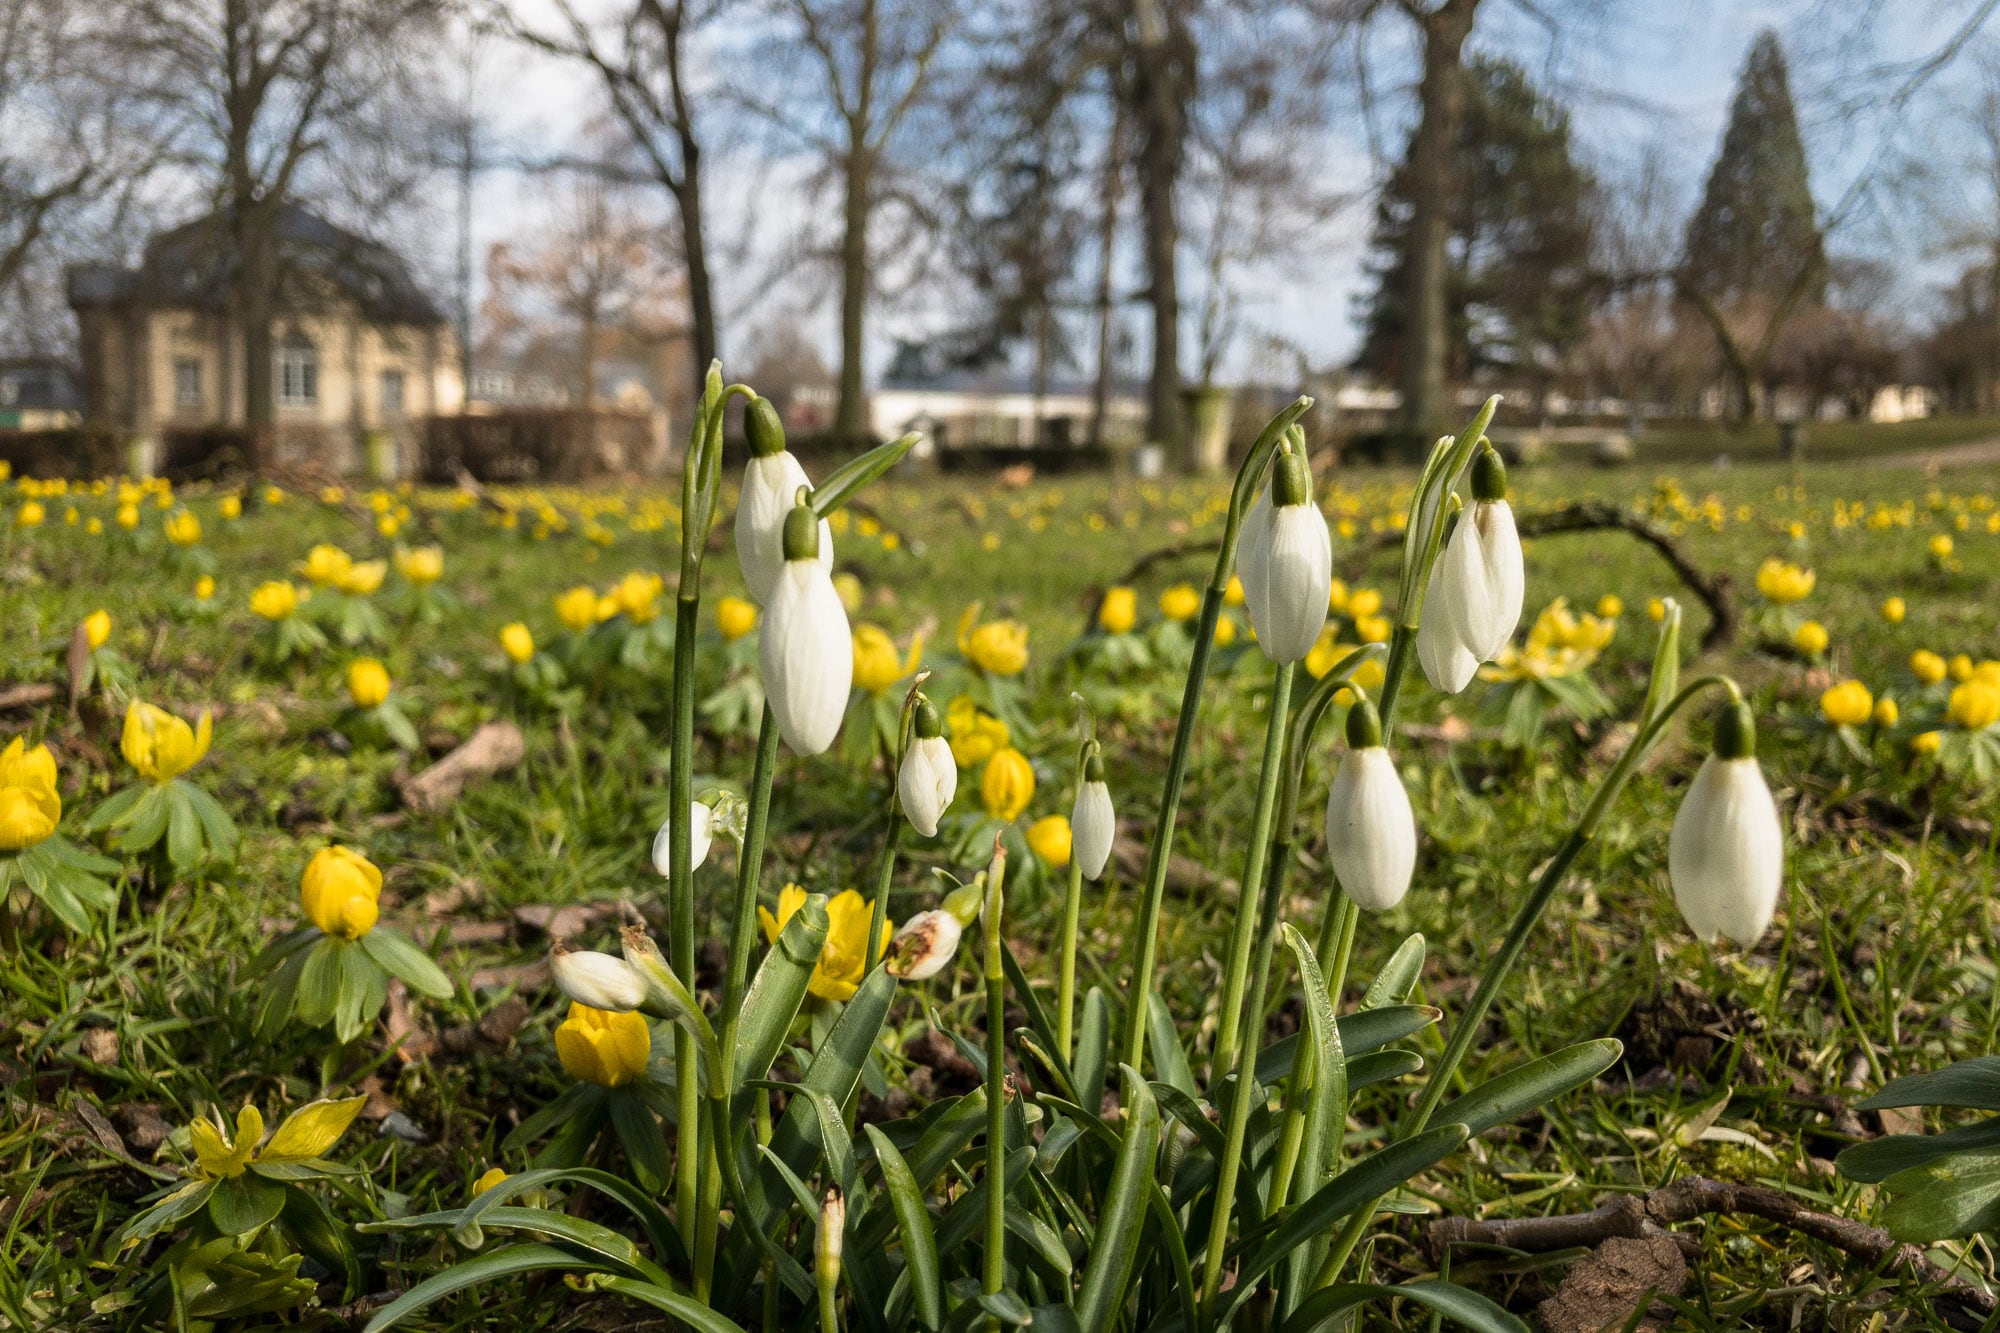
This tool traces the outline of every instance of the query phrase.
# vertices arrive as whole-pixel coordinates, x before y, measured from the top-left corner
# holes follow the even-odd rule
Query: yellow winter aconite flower
[[[2000,722],[2000,683],[1986,677],[1974,676],[1955,686],[1948,699],[1947,716],[1950,723],[1969,731],[1982,731]]]
[[[855,628],[851,635],[853,684],[866,692],[880,693],[892,687],[901,676],[901,662],[893,639],[878,625],[864,624]]]
[[[1616,622],[1589,614],[1578,615],[1570,611],[1565,598],[1557,598],[1546,606],[1533,622],[1522,647],[1506,646],[1497,660],[1479,670],[1480,678],[1492,681],[1516,681],[1526,679],[1560,679],[1587,669],[1616,635]]]
[[[1922,756],[1931,756],[1938,753],[1942,745],[1942,733],[1934,730],[1919,734],[1911,740],[1912,753]]]
[[[1932,651],[1920,649],[1913,652],[1910,661],[1910,669],[1919,682],[1925,685],[1935,685],[1945,678],[1947,671],[1947,665],[1943,657]]]
[[[53,756],[44,744],[27,749],[24,738],[16,736],[0,754],[0,852],[17,852],[42,842],[54,833],[61,815],[61,799],[56,787],[57,771]]]
[[[206,602],[213,598],[216,588],[216,582],[212,575],[202,575],[197,579],[195,587],[195,597],[200,601]]]
[[[1215,624],[1214,642],[1217,647],[1226,647],[1233,643],[1237,633],[1237,626],[1235,620],[1227,617],[1220,617]]]
[[[1355,589],[1346,599],[1345,612],[1357,622],[1375,617],[1379,614],[1383,604],[1382,594],[1377,590],[1370,588]]]
[[[1972,676],[1974,667],[1969,655],[1963,653],[1953,654],[1947,665],[1947,673],[1954,682],[1963,682]]]
[[[283,620],[294,614],[299,603],[298,589],[289,581],[274,580],[262,583],[251,593],[250,608],[257,616],[273,622]]]
[[[626,574],[613,589],[611,593],[619,611],[635,624],[650,623],[659,613],[658,598],[664,588],[664,581],[659,574],[633,571]]]
[[[353,565],[352,557],[340,547],[325,542],[310,548],[305,559],[298,567],[300,573],[315,585],[323,587],[338,586],[343,582]]]
[[[376,924],[383,878],[380,869],[361,854],[346,846],[334,845],[321,849],[308,863],[301,877],[300,898],[307,921],[328,935],[354,940],[366,934]]]
[[[232,1135],[217,1119],[197,1118],[190,1123],[188,1134],[195,1161],[191,1174],[205,1179],[226,1179],[242,1175],[252,1163],[304,1163],[322,1158],[347,1131],[367,1100],[358,1096],[339,1100],[319,1100],[303,1106],[281,1124],[268,1143],[259,1148],[266,1123],[256,1106],[245,1103],[238,1114]]]
[[[242,501],[240,496],[232,494],[223,497],[219,503],[219,512],[224,519],[233,520],[240,517],[242,510]]]
[[[957,765],[968,768],[983,762],[1010,742],[1010,733],[1007,724],[997,717],[980,709],[970,697],[961,695],[953,699],[947,709],[946,724],[950,747]]]
[[[823,998],[836,1001],[850,1000],[867,972],[865,944],[872,915],[872,904],[850,888],[828,899],[829,932],[807,986],[810,992]],[[758,914],[767,942],[775,944],[786,923],[805,903],[809,894],[798,885],[787,883],[780,894],[776,916],[760,905]],[[893,923],[885,922],[883,933],[877,938],[874,954],[879,959],[893,934]]]
[[[1109,633],[1117,634],[1129,632],[1136,623],[1137,594],[1135,589],[1123,585],[1112,587],[1105,593],[1098,610],[1098,621],[1100,628]]]
[[[208,751],[212,736],[212,719],[209,712],[204,711],[193,729],[186,721],[153,705],[134,699],[128,706],[121,738],[121,749],[129,764],[144,777],[157,783],[169,782],[200,761]]]
[[[505,1182],[510,1174],[498,1166],[490,1168],[479,1176],[472,1184],[472,1197],[476,1198],[498,1185]]]
[[[745,599],[732,596],[724,596],[718,602],[716,608],[716,618],[718,629],[726,642],[735,642],[755,629],[758,621],[758,611],[754,604]]]
[[[1656,623],[1664,621],[1666,614],[1666,605],[1664,599],[1655,597],[1648,600],[1646,607],[1648,619]]]
[[[963,615],[958,625],[958,648],[963,656],[981,669],[995,675],[1012,676],[1024,670],[1029,660],[1027,627],[1018,621],[1007,619],[977,624],[981,604],[974,602]]]
[[[572,1001],[567,1017],[557,1028],[554,1039],[558,1057],[565,1071],[576,1079],[607,1088],[618,1088],[630,1082],[644,1072],[651,1053],[651,1032],[645,1017],[637,1011],[619,1012],[600,1010]]]
[[[832,580],[836,593],[844,608],[851,615],[857,614],[862,606],[863,590],[859,578],[851,572],[843,571],[834,575]],[[840,510],[835,512],[834,519],[842,519],[846,517],[846,510]]]
[[[982,771],[980,788],[983,805],[989,815],[999,820],[1011,822],[1023,812],[1031,801],[1036,785],[1031,763],[1025,755],[1010,745],[995,751],[987,761]]]
[[[1599,599],[1596,609],[1596,614],[1600,617],[1606,619],[1615,619],[1622,615],[1624,607],[1622,599],[1615,594],[1607,593]]]
[[[1880,612],[1884,621],[1892,625],[1901,624],[1905,619],[1907,608],[1903,597],[1891,596],[1882,602]]]
[[[1322,678],[1353,649],[1340,644],[1337,628],[1330,624],[1323,627],[1303,662],[1307,671],[1314,679]]]
[[[110,637],[113,624],[112,618],[106,609],[98,609],[85,617],[82,623],[87,645],[93,652],[103,647]]]
[[[1059,869],[1067,867],[1072,855],[1073,832],[1069,819],[1061,814],[1050,814],[1032,822],[1026,833],[1026,839],[1032,852],[1047,865]]]
[[[443,573],[443,553],[441,547],[434,545],[415,548],[399,548],[394,555],[396,568],[400,576],[413,585],[419,587],[427,587],[439,580]]]
[[[371,709],[381,705],[387,698],[391,689],[391,678],[384,665],[375,658],[361,658],[350,664],[346,677],[346,685],[352,701],[358,708]]]
[[[198,516],[189,510],[183,509],[169,515],[163,522],[164,533],[170,542],[179,547],[191,547],[201,542],[202,528]]]
[[[1819,622],[1809,620],[1799,625],[1792,635],[1794,647],[1806,655],[1815,657],[1825,652],[1830,641],[1830,636],[1825,626]]]
[[[532,633],[526,623],[514,622],[502,628],[498,637],[503,650],[510,660],[518,664],[525,664],[535,656],[536,646]]]
[[[119,505],[114,519],[120,528],[127,531],[135,530],[138,526],[140,521],[140,512],[137,505],[133,503]]]
[[[1756,584],[1758,590],[1768,601],[1780,605],[1790,604],[1801,600],[1811,593],[1816,583],[1816,573],[1776,557],[1766,559],[1757,571]]]
[[[1949,534],[1939,533],[1930,538],[1928,545],[1928,551],[1931,557],[1940,561],[1949,558],[1956,547],[1953,539]]]
[[[15,521],[19,528],[32,528],[41,525],[45,518],[45,508],[39,501],[27,500],[22,503],[16,513]]]
[[[1885,695],[1877,701],[1871,718],[1877,726],[1885,729],[1894,728],[1900,720],[1900,711],[1897,702],[1891,697]]]
[[[338,586],[342,592],[360,596],[370,596],[379,590],[387,572],[386,560],[377,559],[372,561],[352,562],[338,580]]]
[[[598,621],[597,609],[598,599],[594,590],[587,586],[577,586],[557,595],[553,604],[556,615],[563,625],[573,632],[582,633],[593,627]]]
[[[1872,694],[1861,681],[1849,679],[1841,682],[1823,692],[1819,701],[1820,713],[1829,722],[1837,726],[1857,726],[1869,720],[1874,706]]]
[[[1231,606],[1242,606],[1245,601],[1245,594],[1239,577],[1232,573],[1225,588],[1224,595],[1224,604]]]
[[[1159,598],[1159,609],[1169,620],[1186,621],[1194,617],[1200,610],[1201,596],[1191,584],[1182,582],[1167,589]]]

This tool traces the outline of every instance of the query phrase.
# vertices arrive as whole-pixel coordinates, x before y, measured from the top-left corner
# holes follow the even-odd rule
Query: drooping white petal
[[[1262,625],[1268,586],[1269,551],[1273,513],[1270,484],[1267,482],[1246,514],[1239,531],[1235,571],[1243,589],[1246,610],[1252,617],[1253,625]]]
[[[1441,601],[1441,561],[1434,563],[1429,578],[1416,640],[1417,656],[1426,678],[1434,688],[1446,694],[1454,695],[1464,690],[1476,673],[1480,662],[1461,641]]]
[[[891,943],[887,968],[892,975],[908,980],[924,980],[933,976],[952,960],[962,936],[962,926],[952,912],[934,909],[917,914],[898,930]]]
[[[690,804],[690,832],[691,870],[700,868],[710,851],[713,833],[713,811],[709,806],[697,801]],[[664,877],[669,876],[672,820],[670,815],[659,827],[652,845],[652,861],[657,872]]]
[[[957,766],[946,738],[937,737],[913,737],[905,754],[898,774],[898,800],[911,825],[924,837],[935,837],[939,820],[954,798],[957,782]]]
[[[1382,745],[1351,749],[1342,757],[1331,784],[1326,815],[1327,853],[1341,888],[1362,908],[1381,912],[1395,906],[1407,893],[1416,859],[1416,830],[1410,801],[1391,756]]]
[[[735,520],[735,538],[739,565],[751,598],[767,604],[784,561],[782,535],[784,519],[795,503],[799,486],[811,484],[803,468],[793,453],[784,451],[765,457],[752,457],[746,465]],[[832,533],[825,520],[820,520],[818,564],[830,573],[833,561]]]
[[[1111,854],[1115,837],[1116,823],[1115,812],[1107,784],[1102,781],[1085,781],[1080,785],[1072,811],[1072,853],[1084,877],[1093,881],[1101,877]]]
[[[852,685],[852,649],[848,617],[826,569],[812,559],[787,561],[772,588],[760,644],[760,659],[766,694],[783,739],[797,754],[812,755],[826,751],[839,731]]]
[[[1524,560],[1515,520],[1508,502],[1503,499],[1475,504],[1475,522],[1495,618],[1497,640],[1487,661],[1510,641],[1519,623],[1524,606],[1525,582]]]
[[[623,958],[599,952],[568,950],[559,946],[549,954],[551,977],[566,998],[593,1008],[618,1012],[636,1010],[646,998],[648,987],[642,975]]]
[[[1300,662],[1310,651],[1327,619],[1331,581],[1331,541],[1324,515],[1312,504],[1278,506],[1273,512],[1266,558],[1265,584],[1260,598],[1252,601],[1246,581],[1246,603],[1262,650],[1274,663]]]
[[[1693,933],[1706,944],[1723,935],[1745,949],[1753,947],[1770,923],[1783,879],[1784,845],[1777,809],[1755,758],[1725,759],[1708,756],[1685,794],[1669,835],[1668,864],[1675,900]]]

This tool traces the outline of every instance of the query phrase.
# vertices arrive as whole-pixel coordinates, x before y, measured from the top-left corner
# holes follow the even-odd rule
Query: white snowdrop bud
[[[751,597],[767,605],[785,561],[783,550],[783,529],[800,487],[811,483],[798,459],[786,449],[782,428],[769,401],[756,398],[746,413],[746,431],[753,454],[745,467],[735,521],[735,537],[739,566]],[[829,525],[823,520],[819,523],[817,563],[830,574],[834,550]]]
[[[838,733],[852,685],[853,658],[848,617],[820,554],[830,548],[808,504],[796,504],[783,525],[784,564],[770,593],[760,645],[760,660],[767,699],[786,743],[798,754],[813,755],[825,751]]]
[[[1460,642],[1480,662],[1493,660],[1510,641],[1521,617],[1525,588],[1523,557],[1513,515],[1506,499],[1505,470],[1496,452],[1487,444],[1475,458],[1470,474],[1474,501],[1461,517],[1438,561],[1441,609]]]
[[[962,937],[963,928],[958,918],[949,910],[934,909],[916,914],[896,932],[887,952],[886,968],[893,975],[906,980],[925,980],[937,974],[953,957]]]
[[[1782,883],[1785,850],[1778,812],[1755,756],[1755,721],[1747,703],[1737,701],[1726,707],[1716,723],[1713,751],[1704,761],[1683,798],[1670,833],[1667,862],[1675,900],[1691,931],[1706,944],[1723,935],[1745,949],[1754,946],[1770,923]]]
[[[1312,501],[1310,475],[1303,456],[1282,452],[1275,462],[1271,496],[1273,502],[1268,526],[1246,531],[1239,543],[1239,577],[1243,579],[1246,604],[1262,651],[1275,663],[1299,662],[1309,653],[1326,620],[1332,576],[1330,535],[1323,515]]]
[[[920,697],[915,712],[910,743],[904,754],[898,773],[898,800],[906,817],[919,834],[927,838],[935,836],[940,818],[954,798],[958,776],[956,762],[944,737],[938,712],[928,699]]]
[[[558,988],[568,999],[595,1009],[623,1012],[638,1009],[646,998],[648,989],[644,976],[622,958],[599,952],[572,950],[559,938],[552,944],[549,955],[551,976]]]
[[[713,838],[713,812],[710,806],[697,801],[690,805],[690,870],[699,869],[705,861],[711,847]],[[663,878],[671,874],[671,835],[672,823],[670,815],[660,826],[653,841],[651,854],[654,867]]]
[[[1445,694],[1454,695],[1464,690],[1476,673],[1480,662],[1464,645],[1445,610],[1440,590],[1443,563],[1442,559],[1434,563],[1426,585],[1426,593],[1416,640],[1417,655],[1425,677],[1434,688]]]
[[[1416,829],[1409,799],[1393,760],[1383,745],[1380,719],[1373,703],[1363,698],[1354,705],[1347,718],[1348,749],[1338,765],[1330,787],[1325,827],[1328,855],[1341,888],[1360,907],[1375,911],[1387,910],[1402,900],[1410,884],[1416,857]]]
[[[1071,816],[1072,854],[1085,879],[1096,880],[1102,876],[1111,854],[1115,837],[1116,819],[1112,800],[1104,778],[1102,761],[1093,743],[1087,758]]]

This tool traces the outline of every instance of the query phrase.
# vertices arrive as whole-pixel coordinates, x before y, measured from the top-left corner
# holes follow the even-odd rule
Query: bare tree
[[[176,128],[171,159],[202,173],[228,226],[234,265],[232,295],[244,351],[245,403],[252,467],[266,462],[274,422],[273,343],[281,274],[278,234],[281,215],[316,173],[324,182],[353,185],[367,168],[405,173],[422,157],[407,150],[412,108],[421,105],[421,36],[442,24],[446,0],[130,0],[95,11],[91,44],[126,100]],[[388,186],[390,196],[407,188],[407,177]]]
[[[877,283],[878,260],[890,252],[908,259],[909,245],[876,247],[873,233],[880,213],[893,204],[903,213],[903,241],[934,220],[917,194],[900,188],[913,124],[936,89],[937,64],[961,12],[951,0],[773,0],[778,29],[763,54],[776,75],[756,81],[761,88],[783,89],[783,96],[744,93],[744,103],[793,143],[808,148],[821,162],[821,176],[839,191],[839,235],[835,246],[839,293],[839,383],[833,434],[846,441],[860,441],[869,434],[863,378],[867,308]]]
[[[558,24],[552,31],[524,19],[519,4],[503,5],[500,16],[508,31],[531,46],[587,65],[594,73],[613,110],[650,173],[672,199],[678,223],[680,255],[687,271],[686,294],[696,395],[709,364],[718,354],[720,337],[704,210],[703,96],[693,73],[699,62],[694,45],[701,32],[736,7],[733,0],[628,0],[607,13],[588,18],[571,0],[551,0]]]

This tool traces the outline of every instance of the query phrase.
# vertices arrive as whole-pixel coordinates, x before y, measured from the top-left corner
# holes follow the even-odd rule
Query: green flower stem
[[[996,837],[994,854],[989,867],[986,900],[983,912],[987,1035],[986,1219],[982,1290],[987,1295],[999,1294],[1005,1286],[1005,1234],[1006,1086],[1003,939],[1005,851]]]
[[[1707,675],[1691,681],[1649,718],[1599,786],[1580,817],[1521,904],[1498,951],[1485,967],[1473,996],[1455,1028],[1415,1107],[1398,1129],[1399,1141],[1422,1132],[1450,1089],[1458,1069],[1478,1035],[1500,989],[1508,979],[1536,925],[1579,854],[1593,838],[1603,816],[1676,713],[1697,695],[1709,688],[1722,688],[1733,698],[1741,698],[1737,685],[1725,676]],[[1321,1287],[1333,1281],[1374,1215],[1374,1206],[1354,1212],[1331,1251],[1315,1285]]]
[[[1310,1088],[1317,1078],[1315,1045],[1302,1041],[1298,1048],[1295,1067],[1288,1086],[1283,1125],[1269,1189],[1269,1211],[1275,1213],[1287,1203],[1304,1141],[1306,1105],[1300,1090]],[[1333,960],[1325,976],[1330,997],[1338,1011],[1358,922],[1358,909],[1351,898],[1341,892],[1331,910],[1324,914],[1315,956],[1325,960],[1331,951]]]
[[[829,1280],[823,1276],[817,1279],[818,1302],[821,1333],[838,1333],[839,1327],[836,1298],[837,1280]]]
[[[672,748],[670,763],[670,912],[669,961],[678,976],[690,979],[694,976],[695,936],[690,822],[693,736],[694,653],[699,611],[699,589],[683,586],[677,599]],[[677,1028],[675,1036],[679,1132],[675,1168],[677,1223],[685,1244],[696,1247],[700,1161],[700,1081],[697,1074],[694,1038],[687,1031]]]
[[[893,785],[889,813],[889,825],[880,857],[869,930],[864,946],[864,971],[871,971],[886,960],[879,946],[887,926],[887,904],[897,856],[907,821],[897,809]]]
[[[1402,682],[1408,673],[1416,632],[1414,628],[1398,623],[1392,632],[1385,672],[1385,678],[1378,695],[1378,708],[1385,738],[1393,737],[1392,721]]]
[[[1251,945],[1260,918],[1256,891],[1265,883],[1280,785],[1288,779],[1285,770],[1291,690],[1297,664],[1288,662],[1276,665],[1249,846],[1228,951],[1216,1044],[1211,1061],[1209,1080],[1212,1086],[1235,1064]],[[1225,1204],[1217,1217],[1227,1217]]]
[[[1142,904],[1134,938],[1134,957],[1124,1039],[1125,1063],[1142,1070],[1147,1032],[1147,1013],[1157,961],[1158,933],[1167,871],[1190,744],[1224,596],[1233,566],[1242,522],[1255,498],[1255,491],[1281,437],[1312,405],[1313,399],[1302,395],[1267,423],[1238,472],[1214,569],[1204,594],[1158,814],[1147,856]]]
[[[725,1069],[733,1081],[734,1046],[755,945],[758,898],[779,734],[772,711],[766,703],[760,724],[746,819],[738,857],[736,895],[722,1009],[721,1043]]]
[[[1057,1045],[1062,1059],[1068,1061],[1074,1058],[1073,1041],[1077,946],[1083,876],[1080,863],[1073,851],[1068,868],[1068,878],[1061,926],[1057,1026]]]

